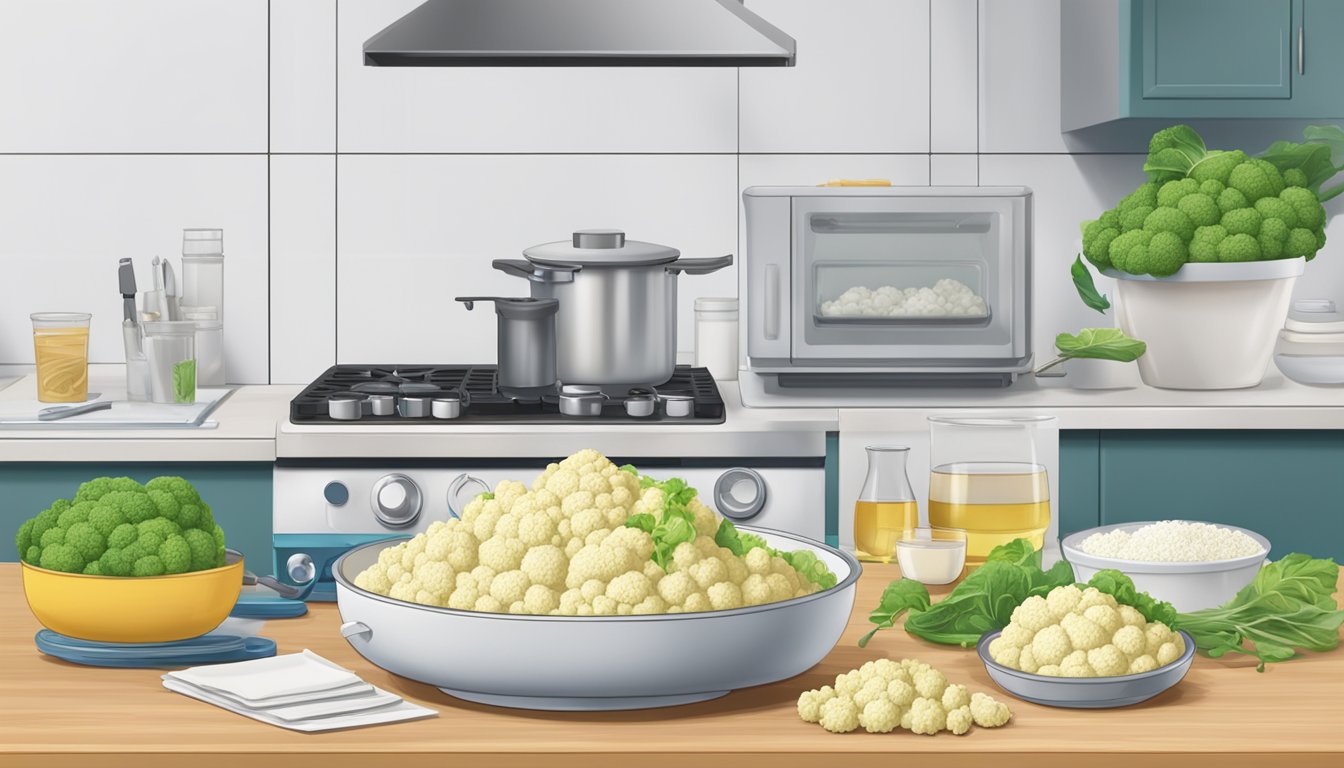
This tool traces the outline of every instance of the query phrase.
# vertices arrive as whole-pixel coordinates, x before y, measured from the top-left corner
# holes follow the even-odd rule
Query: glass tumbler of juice
[[[868,462],[864,484],[855,505],[854,522],[855,555],[861,561],[886,563],[895,561],[896,546],[904,531],[918,526],[918,506],[908,479],[906,467],[909,447],[878,446],[866,446]]]
[[[39,402],[54,403],[84,402],[88,395],[88,338],[91,315],[87,313],[71,313],[43,312],[29,315],[33,326],[38,398]]]
[[[961,418],[931,417],[929,524],[934,527],[963,529],[966,533],[966,563],[969,568],[979,567],[993,548],[1022,537],[1041,551],[1051,520],[1049,481],[1046,468],[1038,459],[1037,433],[1054,422],[1052,417],[1025,416],[1002,418]]]

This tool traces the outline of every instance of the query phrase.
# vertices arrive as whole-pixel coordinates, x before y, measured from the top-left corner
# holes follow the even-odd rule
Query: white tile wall
[[[150,260],[156,255],[171,257],[179,277],[182,227],[222,227],[225,231],[225,351],[230,381],[262,384],[268,380],[266,157],[260,155],[238,156],[0,156],[0,260],[5,276],[0,281],[0,363],[31,363],[33,354],[28,314],[37,311],[91,311],[90,358],[94,363],[124,361],[121,331],[122,308],[117,282],[117,259],[130,256],[136,261],[138,287],[151,287]]]
[[[978,144],[979,10],[977,0],[935,0],[930,2],[930,63],[931,67],[930,112],[930,150],[935,153],[955,153],[976,152]]]
[[[275,152],[334,152],[336,131],[336,38],[336,0],[281,0],[270,4],[270,151]]]
[[[495,315],[487,305],[470,312],[452,299],[464,295],[528,295],[525,281],[492,269],[492,259],[521,257],[521,251],[531,245],[568,238],[574,229],[609,227],[625,229],[629,237],[678,247],[688,258],[734,253],[736,157],[725,155],[652,156],[644,155],[341,155],[338,160],[339,183],[337,281],[337,357],[340,362],[424,363],[493,361],[495,356]],[[693,342],[693,301],[696,296],[735,296],[736,272],[732,268],[707,276],[682,276],[679,293],[679,347],[689,350]]]
[[[654,152],[704,153],[736,151],[737,74],[735,69],[703,68],[387,68],[363,66],[362,43],[423,0],[339,0],[339,151],[343,152],[433,152],[456,153],[525,152],[569,153]]]
[[[883,153],[929,151],[929,0],[748,0],[748,7],[797,39],[797,66],[792,68],[749,68],[741,70],[741,151],[791,153],[824,152]]]
[[[336,292],[336,155],[277,155],[271,158],[270,179],[270,312],[270,382],[307,384],[335,362]]]
[[[0,30],[4,30],[0,58],[0,152],[266,152],[267,0],[6,0],[0,4]]]
[[[929,183],[935,186],[977,186],[979,177],[979,156],[975,154],[935,154],[930,156]]]

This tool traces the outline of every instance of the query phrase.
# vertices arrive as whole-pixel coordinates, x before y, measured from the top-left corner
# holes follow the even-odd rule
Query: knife
[[[118,264],[119,289],[123,299],[123,312],[124,320],[132,324],[137,323],[136,296],[136,285],[132,259],[128,258],[120,258]]]
[[[73,416],[112,408],[112,401],[103,400],[72,406],[62,406],[45,408],[38,411],[38,421],[50,421],[62,419]]]
[[[181,320],[180,303],[181,296],[177,286],[176,276],[169,260],[164,258],[161,265],[162,270],[164,311],[168,320]]]

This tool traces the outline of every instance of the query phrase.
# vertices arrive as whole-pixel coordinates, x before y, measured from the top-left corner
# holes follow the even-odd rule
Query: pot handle
[[[343,637],[349,641],[353,641],[354,637],[362,637],[366,640],[372,637],[373,632],[371,628],[361,622],[356,621],[352,621],[341,624],[340,632]]]
[[[697,259],[679,259],[666,267],[666,271],[671,274],[685,273],[691,275],[706,275],[717,271],[733,264],[733,255],[729,254],[721,257]]]
[[[494,259],[492,263],[493,268],[514,276],[521,277],[535,283],[573,282],[573,274],[581,270],[581,266],[567,265],[538,265],[528,261],[519,259]]]

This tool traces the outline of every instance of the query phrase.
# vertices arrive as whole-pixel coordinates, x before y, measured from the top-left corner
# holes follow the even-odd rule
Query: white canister
[[[738,315],[739,303],[737,298],[717,298],[701,297],[694,301],[695,325],[695,366],[707,368],[715,380],[728,381],[736,380],[738,371]]]
[[[196,398],[195,322],[190,321],[152,321],[143,323],[145,338],[145,351],[150,377],[150,400],[156,403],[194,403]]]

